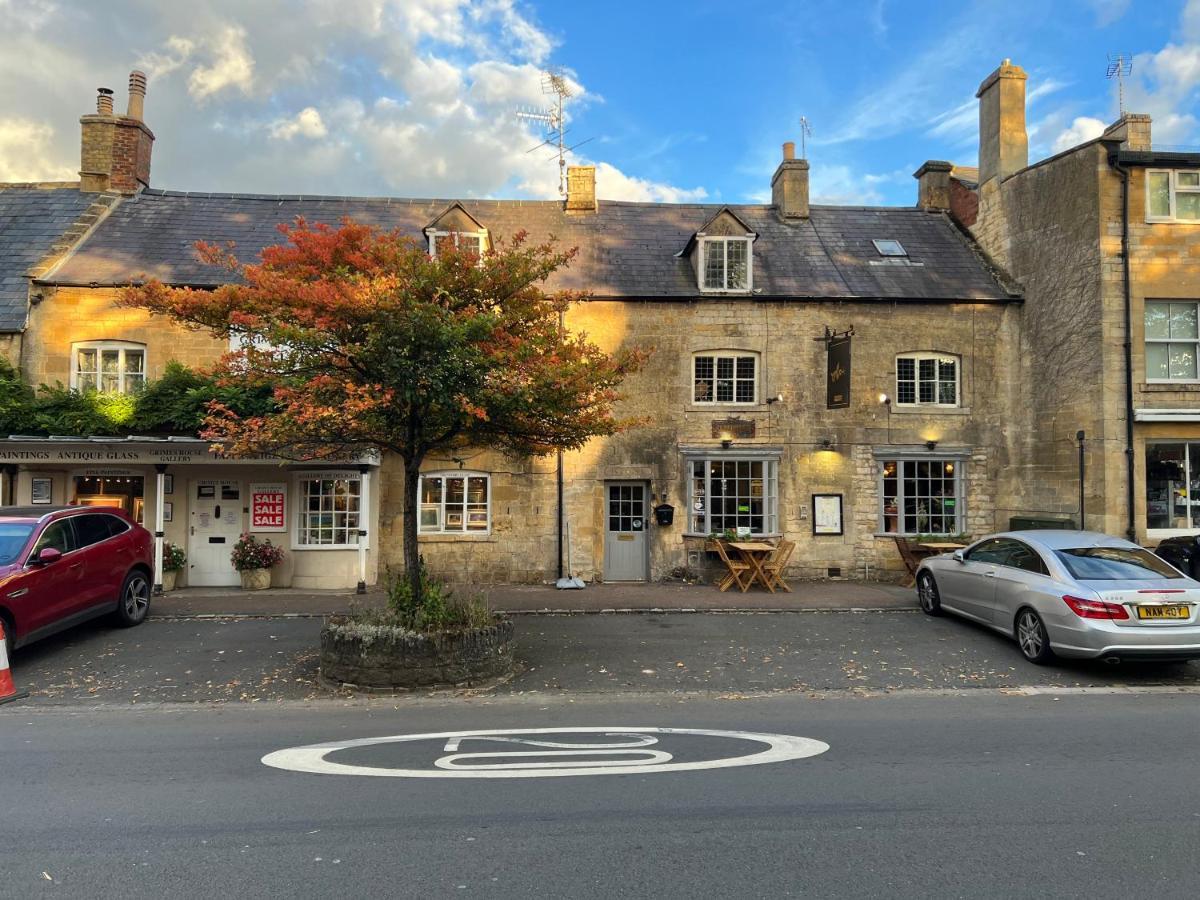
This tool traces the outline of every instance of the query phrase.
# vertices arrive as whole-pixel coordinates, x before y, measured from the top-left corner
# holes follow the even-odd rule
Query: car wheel
[[[146,618],[150,604],[151,588],[149,580],[145,573],[140,570],[134,570],[128,574],[122,586],[117,612],[117,618],[120,624],[127,627],[138,625]]]
[[[922,611],[931,616],[942,616],[940,597],[935,579],[930,572],[926,571],[921,573],[918,582],[918,599]]]
[[[1016,618],[1015,635],[1022,654],[1030,662],[1041,665],[1049,663],[1054,657],[1045,627],[1039,615],[1029,607],[1020,610]]]

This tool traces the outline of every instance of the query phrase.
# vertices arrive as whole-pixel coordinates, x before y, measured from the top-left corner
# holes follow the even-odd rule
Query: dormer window
[[[701,286],[704,291],[750,291],[752,282],[752,268],[751,239],[747,237],[702,237],[700,241],[702,282]]]
[[[436,258],[440,251],[444,251],[449,248],[456,248],[463,251],[472,253],[482,259],[486,242],[486,232],[459,232],[429,231],[430,255]]]
[[[875,239],[872,242],[879,254],[884,257],[901,258],[907,257],[908,253],[903,246],[898,240],[890,239]]]

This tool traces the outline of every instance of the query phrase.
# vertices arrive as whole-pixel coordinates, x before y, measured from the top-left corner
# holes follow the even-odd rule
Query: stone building
[[[1165,536],[1200,530],[1200,254],[1200,153],[1162,152],[1152,148],[1150,116],[1127,113],[1095,139],[1030,165],[1025,123],[1025,72],[1006,59],[979,87],[980,144],[978,173],[954,172],[948,163],[928,162],[918,173],[920,195],[931,205],[950,210],[992,260],[1019,284],[1024,296],[1021,328],[1007,381],[1023,419],[1014,433],[1013,456],[996,488],[1007,513],[1056,513],[1077,520],[1079,509],[1079,432],[1083,432],[1085,473],[1083,497],[1087,527],[1152,545]]]
[[[279,238],[274,226],[297,216],[333,223],[345,216],[426,239],[433,254],[444,240],[487,250],[494,240],[524,229],[534,241],[553,235],[580,253],[547,287],[588,292],[567,314],[567,326],[611,350],[635,345],[652,351],[647,367],[626,382],[621,411],[650,423],[563,456],[561,487],[555,457],[521,461],[471,450],[427,462],[421,488],[420,550],[432,569],[456,580],[545,582],[560,573],[560,533],[574,572],[589,580],[655,580],[683,567],[706,568],[705,536],[729,529],[796,540],[791,573],[806,578],[886,576],[901,569],[894,534],[981,534],[1006,526],[1009,510],[1039,510],[1004,493],[1029,461],[1028,390],[1018,382],[1028,370],[1021,298],[949,212],[952,169],[933,166],[922,178],[921,202],[911,209],[810,205],[807,164],[785,143],[768,204],[660,204],[605,201],[592,168],[572,168],[566,202],[185,194],[149,188],[151,134],[140,117],[144,81],[133,80],[137,101],[126,116],[111,116],[111,96],[101,95],[97,115],[85,115],[81,183],[47,189],[0,186],[0,198],[20,195],[17,223],[43,217],[41,196],[59,198],[65,238],[50,235],[20,256],[0,256],[0,284],[15,277],[27,284],[27,299],[12,306],[9,353],[32,383],[59,380],[82,389],[136,390],[174,359],[191,366],[209,363],[225,348],[205,336],[112,304],[118,287],[153,275],[170,284],[212,289],[230,275],[195,258],[194,241],[235,242],[245,259]],[[192,585],[222,579],[214,527],[255,531],[258,487],[284,510],[272,531],[293,551],[275,583],[311,586],[374,582],[383,566],[400,564],[401,467],[388,457],[325,468],[221,459],[187,436],[95,440],[80,434],[66,438],[11,437],[0,445],[13,484],[6,501],[119,502],[149,510],[173,503],[162,529],[208,567],[184,575]]]

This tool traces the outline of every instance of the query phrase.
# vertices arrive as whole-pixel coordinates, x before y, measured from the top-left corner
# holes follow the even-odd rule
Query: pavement
[[[0,894],[6,897],[127,898],[423,897],[572,898],[820,897],[825,898],[1196,897],[1195,848],[1200,828],[1200,788],[1191,774],[1200,714],[1193,696],[1021,696],[978,689],[951,696],[913,694],[817,700],[792,694],[743,701],[657,695],[457,698],[351,708],[306,704],[81,708],[0,706],[0,758],[4,759],[4,814],[0,818]],[[662,734],[647,737],[679,763],[761,752],[762,745],[737,735],[749,732],[808,738],[828,745],[819,755],[759,765],[658,772],[654,766],[606,775],[465,778],[304,774],[265,766],[266,753],[319,742],[483,729],[596,728],[622,734],[648,727],[734,731],[733,737]],[[330,760],[377,770],[404,767],[438,775],[432,762],[452,749],[438,739],[332,752]],[[467,738],[461,751],[562,753]],[[578,732],[554,739],[590,742],[614,738]]]
[[[914,589],[887,584],[832,581],[809,582],[791,581],[792,591],[772,593],[756,588],[745,593],[734,590],[721,592],[715,586],[677,583],[587,585],[583,590],[560,590],[544,585],[455,585],[457,596],[482,596],[493,611],[514,614],[546,612],[601,613],[660,610],[697,612],[880,609],[917,609]],[[373,589],[363,596],[350,591],[305,591],[279,588],[247,593],[237,588],[183,588],[155,598],[150,614],[160,616],[297,615],[318,616],[352,612],[357,609],[383,608],[387,601],[381,590]]]

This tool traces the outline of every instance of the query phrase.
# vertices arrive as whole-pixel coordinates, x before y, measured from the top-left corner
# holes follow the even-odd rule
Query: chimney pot
[[[113,114],[113,90],[105,87],[98,88],[97,103],[97,114],[101,115],[110,116]]]
[[[130,73],[128,90],[129,94],[127,116],[142,122],[144,114],[144,99],[146,94],[147,80],[146,74],[139,70],[134,70]]]
[[[791,160],[795,158],[795,146],[794,142],[789,141],[784,143],[782,147],[783,157],[784,160]]]

